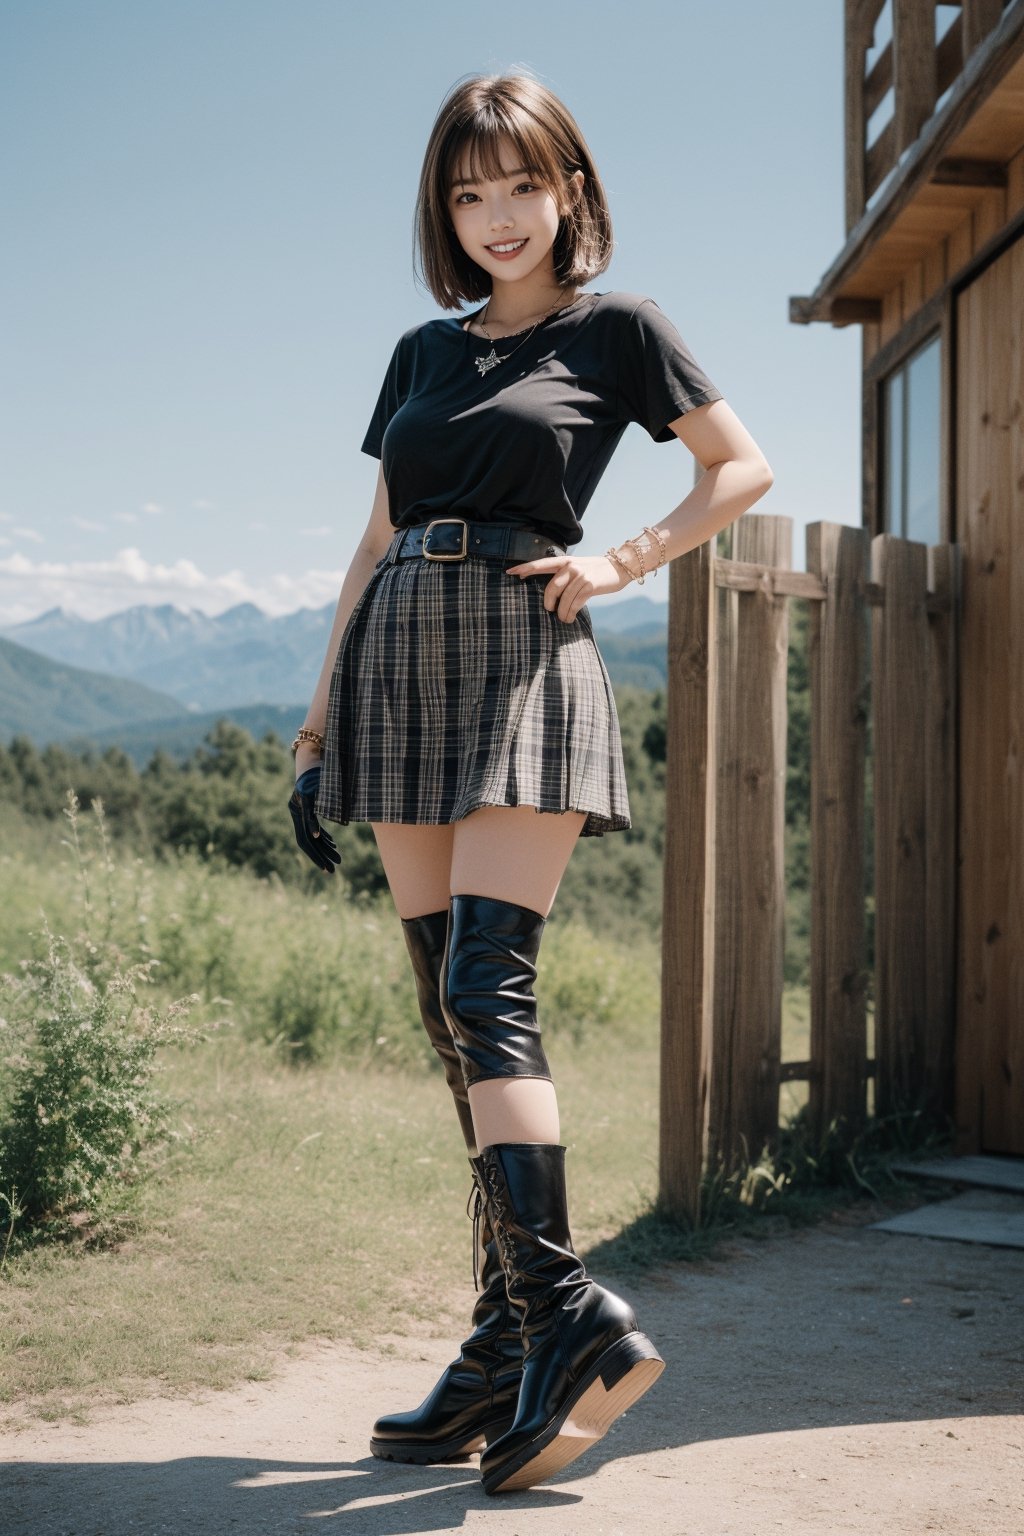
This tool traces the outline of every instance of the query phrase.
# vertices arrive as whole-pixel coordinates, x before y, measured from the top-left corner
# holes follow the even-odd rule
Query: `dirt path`
[[[480,1489],[475,1460],[428,1470],[377,1462],[367,1454],[367,1433],[375,1413],[418,1403],[452,1352],[446,1343],[395,1340],[395,1353],[361,1353],[341,1346],[310,1346],[283,1362],[273,1381],[193,1400],[155,1399],[99,1410],[87,1427],[39,1426],[0,1437],[3,1489],[0,1524],[8,1536],[181,1536],[238,1531],[252,1536],[321,1530],[376,1536],[485,1531],[488,1536],[767,1536],[774,1531],[822,1536],[1020,1536],[1024,1523],[1024,1252],[878,1233],[862,1215],[731,1247],[721,1258],[621,1289],[631,1297],[669,1364],[660,1382],[600,1443],[549,1487],[489,1500]]]

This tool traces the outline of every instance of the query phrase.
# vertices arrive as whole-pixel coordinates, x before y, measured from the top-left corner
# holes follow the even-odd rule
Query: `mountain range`
[[[142,762],[158,744],[177,756],[189,753],[217,718],[228,716],[259,737],[267,728],[289,735],[301,724],[322,664],[337,606],[333,603],[273,618],[251,603],[241,603],[216,616],[170,604],[134,606],[98,620],[87,620],[57,607],[20,624],[0,630],[0,741],[22,733],[40,747],[50,742],[102,747],[113,740]],[[656,689],[665,683],[668,606],[638,594],[613,604],[590,604],[595,634],[613,683]]]

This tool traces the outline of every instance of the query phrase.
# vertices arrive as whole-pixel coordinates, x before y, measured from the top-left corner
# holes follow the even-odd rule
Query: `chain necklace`
[[[536,329],[559,308],[568,309],[584,295],[580,294],[569,304],[565,304],[561,297],[528,330],[523,339],[508,353],[500,355],[496,353],[494,341],[490,336],[481,319],[476,322],[491,345],[491,352],[485,356],[473,358],[474,364],[482,377],[501,363],[507,360],[528,341]],[[490,301],[489,299],[483,313],[486,317]]]

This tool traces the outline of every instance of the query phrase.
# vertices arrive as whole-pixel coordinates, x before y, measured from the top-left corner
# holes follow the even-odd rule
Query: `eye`
[[[515,189],[516,192],[523,190],[524,188],[528,191],[536,191],[540,190],[539,186],[532,182],[527,181],[519,184]]]
[[[464,192],[456,196],[455,201],[456,205],[462,204],[464,198],[471,197],[476,197],[476,194],[469,192]]]

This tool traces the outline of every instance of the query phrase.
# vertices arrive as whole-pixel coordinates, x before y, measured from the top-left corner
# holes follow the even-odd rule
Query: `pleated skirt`
[[[341,639],[330,684],[317,815],[343,825],[351,821],[444,824],[458,821],[483,805],[532,806],[540,813],[587,812],[581,836],[597,836],[631,826],[618,716],[608,672],[597,645],[586,605],[569,624],[544,608],[543,593],[550,576],[507,576],[505,562],[474,557],[448,562],[413,558],[392,563],[386,555],[377,565],[353,609]]]

